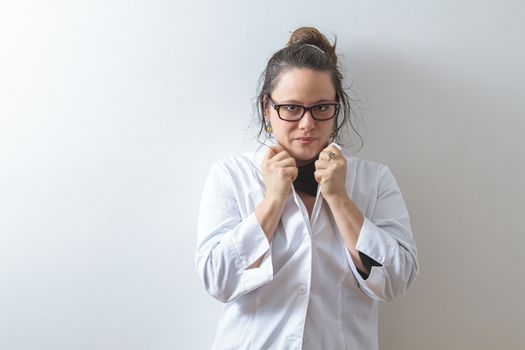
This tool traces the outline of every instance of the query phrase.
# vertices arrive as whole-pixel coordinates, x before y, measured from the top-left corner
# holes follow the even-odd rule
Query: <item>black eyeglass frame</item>
[[[303,118],[307,111],[310,111],[310,114],[314,120],[319,121],[327,121],[332,119],[338,115],[340,108],[340,102],[318,103],[313,105],[307,106],[296,104],[288,104],[290,103],[282,104],[275,104],[270,94],[268,98],[271,105],[277,112],[278,117],[283,121],[294,122],[301,120]],[[282,118],[280,115],[279,109],[284,106],[292,106],[301,107],[303,110],[303,112],[299,118],[291,120]],[[330,118],[324,119],[320,119],[315,117],[312,109],[315,107],[321,105],[325,106],[327,105],[331,105],[335,106],[334,114]]]

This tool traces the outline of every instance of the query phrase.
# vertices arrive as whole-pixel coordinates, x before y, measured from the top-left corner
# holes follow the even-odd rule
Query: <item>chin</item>
[[[315,147],[305,147],[297,148],[299,147],[294,147],[291,155],[296,161],[301,162],[305,162],[310,160],[314,158],[321,152],[323,148],[319,146],[316,145]]]
[[[301,162],[305,162],[310,160],[314,158],[328,145],[328,141],[324,142],[317,140],[310,144],[301,144],[294,140],[287,140],[284,142],[279,142],[296,161]]]

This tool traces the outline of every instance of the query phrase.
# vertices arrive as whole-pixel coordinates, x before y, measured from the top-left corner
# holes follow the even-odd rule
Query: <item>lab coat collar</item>
[[[254,154],[254,158],[253,160],[258,171],[262,173],[262,162],[265,156],[269,149],[269,147],[274,146],[280,144],[274,139],[268,139],[263,143],[261,143],[259,147],[257,149]],[[339,150],[343,150],[341,146],[335,142],[331,142],[328,146],[333,146],[339,149]]]
[[[302,204],[292,184],[291,193],[292,202],[296,204],[291,207],[287,205],[281,219],[285,225],[288,220],[304,220],[311,234],[310,222],[314,222],[317,218],[319,214],[321,203],[320,186],[318,186],[315,202],[311,218],[309,218],[306,208]],[[255,167],[257,172],[256,176],[258,179],[260,184],[264,186],[264,183],[262,175],[262,162],[270,146],[278,145],[277,141],[273,139],[269,139],[257,149],[254,155],[254,159]],[[340,145],[334,142],[329,144],[341,150],[342,149]],[[296,208],[300,208],[300,212],[290,208]]]

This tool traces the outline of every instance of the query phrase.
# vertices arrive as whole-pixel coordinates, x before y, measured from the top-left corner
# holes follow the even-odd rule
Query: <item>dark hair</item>
[[[260,123],[260,129],[257,138],[258,142],[261,135],[268,137],[265,125],[264,112],[264,108],[265,98],[270,95],[278,83],[282,73],[295,68],[308,68],[317,71],[325,71],[330,72],[332,82],[336,91],[336,98],[341,103],[342,117],[339,114],[335,117],[333,135],[334,142],[342,143],[342,138],[340,134],[341,129],[348,124],[358,136],[362,146],[363,140],[350,120],[351,113],[350,104],[350,100],[342,85],[343,81],[343,76],[339,69],[337,56],[335,51],[337,38],[332,46],[326,37],[315,28],[311,27],[300,27],[293,32],[290,37],[286,46],[273,54],[269,60],[265,69],[260,77],[256,106],[258,123]]]

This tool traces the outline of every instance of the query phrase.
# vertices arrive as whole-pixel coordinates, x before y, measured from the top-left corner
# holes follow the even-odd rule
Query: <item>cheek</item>
[[[279,120],[275,120],[272,122],[272,126],[274,130],[275,134],[285,136],[291,132],[292,130],[293,132],[294,127],[293,123],[289,123]]]
[[[332,133],[334,129],[335,124],[333,121],[331,122],[327,125],[328,134],[331,134]]]
[[[322,125],[321,132],[324,137],[327,137],[332,133],[333,129],[333,123],[328,123],[324,125]]]

